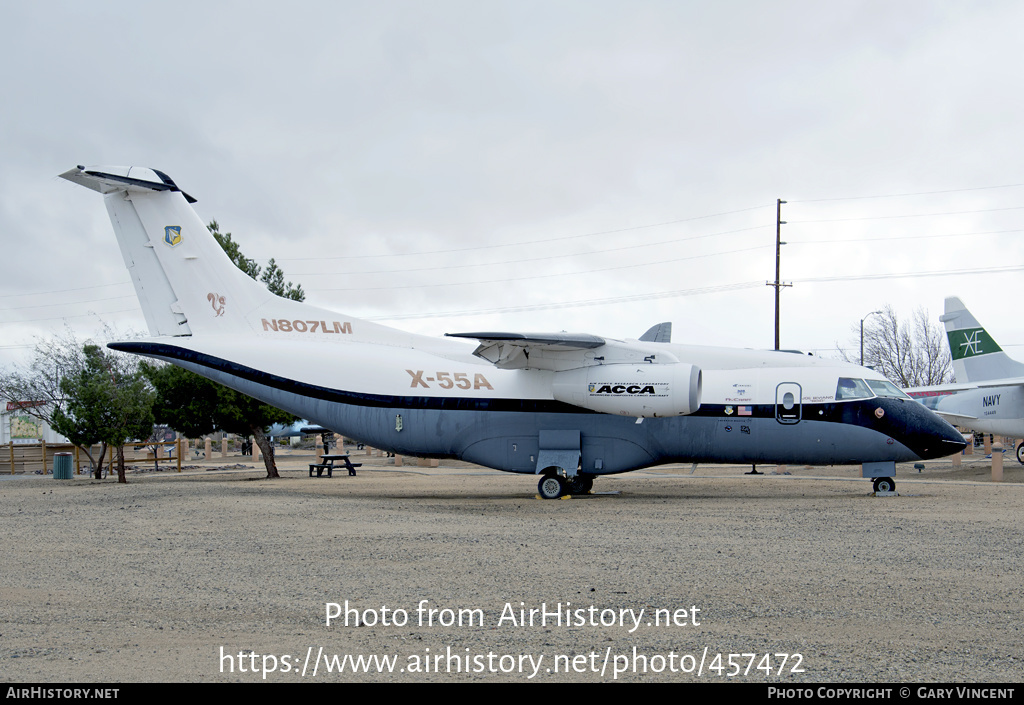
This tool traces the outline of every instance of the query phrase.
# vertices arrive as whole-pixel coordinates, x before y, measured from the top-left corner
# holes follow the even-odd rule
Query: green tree
[[[69,327],[64,332],[48,338],[37,338],[32,359],[26,365],[15,365],[0,372],[0,396],[10,401],[23,403],[18,412],[37,418],[53,428],[53,415],[65,404],[65,395],[60,388],[63,377],[77,375],[86,365],[82,344]],[[92,468],[100,476],[107,445],[102,445],[99,457],[93,457],[91,444],[82,445],[69,438],[88,457]]]
[[[160,423],[165,423],[189,437],[200,437],[219,430],[246,436],[253,436],[263,455],[268,478],[279,477],[272,446],[265,430],[274,423],[292,423],[297,417],[200,376],[177,366],[143,363],[142,370],[157,392],[152,411]]]
[[[301,285],[294,285],[290,282],[285,283],[283,272],[276,263],[274,258],[271,258],[268,263],[267,268],[260,279],[272,293],[282,297],[298,301],[304,301],[305,295]]]
[[[285,282],[283,271],[272,257],[269,261],[265,271],[255,261],[244,256],[237,242],[233,240],[231,233],[221,233],[217,221],[213,220],[207,225],[208,229],[235,265],[253,279],[263,282],[269,291],[281,297],[304,302],[305,294],[301,285],[294,285],[290,282]]]
[[[95,471],[98,478],[106,445],[116,449],[118,464],[118,482],[126,483],[123,448],[126,442],[133,439],[142,440],[151,436],[153,423],[153,394],[133,359],[107,352],[92,343],[83,346],[84,366],[61,379],[60,388],[64,397],[61,404],[53,413],[51,422],[53,429],[81,447],[99,443],[105,444]]]
[[[232,238],[232,233],[221,233],[219,230],[219,225],[216,220],[212,220],[208,225],[208,229],[234,264],[249,276],[254,279],[258,279],[261,269],[255,260],[247,258],[242,254],[238,245]]]

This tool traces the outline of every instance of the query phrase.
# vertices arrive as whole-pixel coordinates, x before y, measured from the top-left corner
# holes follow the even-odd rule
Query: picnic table
[[[309,464],[309,476],[312,477],[314,469],[316,469],[317,477],[321,477],[324,470],[326,470],[328,478],[332,477],[332,472],[335,467],[347,469],[350,476],[356,476],[356,468],[361,467],[362,463],[351,463],[349,454],[324,454],[320,463],[313,463]],[[335,465],[336,461],[339,465]]]

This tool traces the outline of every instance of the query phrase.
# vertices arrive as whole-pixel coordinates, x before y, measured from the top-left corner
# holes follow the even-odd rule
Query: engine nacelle
[[[662,417],[684,415],[696,412],[700,408],[702,383],[701,370],[696,366],[684,363],[665,364],[614,364],[593,366],[554,373],[552,388],[553,398],[562,402],[604,413],[637,417]]]

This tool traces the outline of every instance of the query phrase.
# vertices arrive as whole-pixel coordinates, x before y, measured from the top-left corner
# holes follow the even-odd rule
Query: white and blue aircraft
[[[859,464],[878,490],[894,489],[895,463],[947,456],[964,448],[962,435],[870,369],[798,354],[671,344],[667,325],[656,326],[639,340],[620,340],[588,334],[479,332],[451,334],[438,338],[411,334],[329,310],[275,296],[232,264],[191,206],[193,201],[165,174],[145,167],[77,167],[60,176],[101,193],[153,338],[109,344],[111,348],[173,363],[371,446],[406,455],[460,459],[501,470],[540,476],[539,491],[543,498],[589,492],[595,477],[671,462],[835,464]]]
[[[967,309],[959,298],[947,297],[944,303],[944,313],[940,319],[945,326],[956,383],[916,388],[906,390],[909,395],[959,427],[977,432],[1024,438],[1024,364],[1010,358]],[[1017,448],[1017,459],[1024,464],[1024,443]]]

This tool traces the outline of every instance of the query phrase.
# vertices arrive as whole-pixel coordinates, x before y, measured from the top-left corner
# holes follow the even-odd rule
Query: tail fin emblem
[[[216,314],[216,317],[220,317],[224,314],[226,301],[224,297],[212,292],[207,294],[207,298]]]
[[[970,334],[964,332],[964,341],[961,345],[961,348],[966,348],[966,351],[962,354],[965,356],[977,355],[983,352],[980,348],[979,331],[977,330],[969,332]]]
[[[165,230],[164,241],[168,246],[173,247],[181,242],[181,226],[165,226]]]

